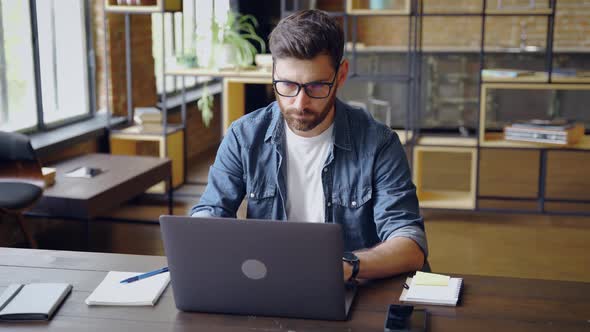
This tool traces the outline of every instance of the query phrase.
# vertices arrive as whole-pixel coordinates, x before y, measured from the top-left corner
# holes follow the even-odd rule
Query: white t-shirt
[[[323,168],[333,144],[333,124],[321,134],[317,136],[308,138],[296,135],[285,122],[287,161],[287,198],[286,207],[288,220],[293,221],[320,222],[325,222],[324,199],[324,193],[322,183],[322,176]]]

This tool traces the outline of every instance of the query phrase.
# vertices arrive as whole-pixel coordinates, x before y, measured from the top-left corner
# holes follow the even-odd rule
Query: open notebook
[[[32,283],[28,284],[10,284],[0,296],[0,320],[5,321],[50,320],[72,289],[72,285],[65,283]]]
[[[153,306],[168,285],[170,280],[170,276],[169,272],[163,273],[131,283],[121,284],[120,281],[127,278],[141,274],[140,272],[124,272],[110,271],[104,279],[85,301],[87,305],[101,305],[124,306]]]
[[[405,302],[418,304],[435,305],[457,306],[462,285],[462,278],[453,278],[437,275],[437,280],[431,279],[429,283],[423,282],[415,282],[416,278],[407,277],[406,284],[410,287],[407,289],[404,288],[400,297],[400,302]],[[444,279],[439,277],[446,277],[446,282]]]

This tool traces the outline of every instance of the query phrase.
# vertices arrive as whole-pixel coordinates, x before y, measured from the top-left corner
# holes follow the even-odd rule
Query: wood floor
[[[580,217],[532,215],[508,215],[492,213],[487,214],[430,212],[424,214],[430,253],[429,260],[434,271],[449,273],[458,273],[499,276],[577,281],[590,282],[590,217]]]
[[[553,216],[510,214],[425,211],[424,215],[430,253],[429,260],[434,272],[452,274],[471,274],[590,282],[590,217]],[[162,255],[163,251],[157,220],[158,216],[167,213],[165,199],[158,196],[142,196],[91,224],[91,247],[93,251]],[[31,219],[29,223],[34,224],[41,247],[49,249],[80,249],[83,227],[81,222]],[[206,182],[207,172],[213,159],[212,155],[192,164],[188,177],[189,183],[175,192],[174,214],[186,215],[193,204],[197,202]],[[20,237],[12,220],[0,223],[1,234],[0,245],[10,245]],[[113,221],[112,218],[143,221],[141,223],[133,222]]]

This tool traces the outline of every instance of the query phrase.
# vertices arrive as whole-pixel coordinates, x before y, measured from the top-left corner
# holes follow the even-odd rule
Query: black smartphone
[[[416,309],[412,306],[406,305],[400,305],[390,304],[385,322],[385,332],[422,332],[426,331],[427,323],[427,311],[424,309]]]
[[[66,177],[83,178],[92,178],[106,171],[104,170],[99,168],[87,167],[79,167],[65,174]]]

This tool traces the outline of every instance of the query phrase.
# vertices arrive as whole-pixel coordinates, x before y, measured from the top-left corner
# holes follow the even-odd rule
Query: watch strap
[[[357,259],[357,260],[350,262],[352,265],[352,273],[349,279],[349,281],[355,280],[359,272],[360,268],[360,260]]]

